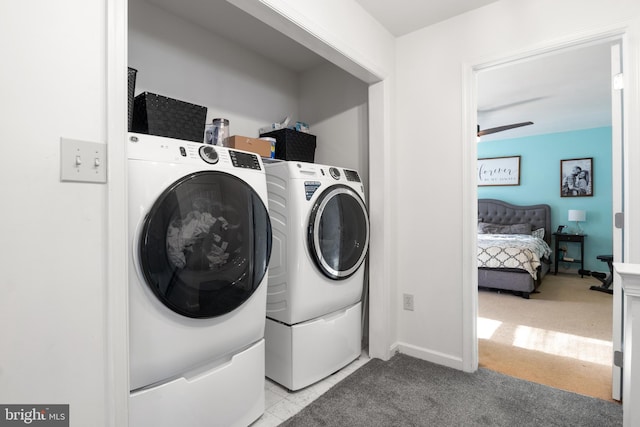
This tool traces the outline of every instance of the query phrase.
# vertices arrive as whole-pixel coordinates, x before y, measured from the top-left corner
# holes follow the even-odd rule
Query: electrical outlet
[[[404,310],[413,311],[414,309],[414,296],[411,294],[403,294],[403,306]]]

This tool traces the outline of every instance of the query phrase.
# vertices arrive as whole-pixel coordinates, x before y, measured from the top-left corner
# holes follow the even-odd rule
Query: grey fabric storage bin
[[[281,129],[259,135],[262,137],[272,137],[276,139],[275,152],[275,158],[283,160],[295,160],[313,163],[314,159],[316,144],[316,136],[307,133],[301,132],[291,129]]]
[[[207,109],[208,108],[156,94],[145,92],[135,96],[132,132],[143,133],[203,143]]]

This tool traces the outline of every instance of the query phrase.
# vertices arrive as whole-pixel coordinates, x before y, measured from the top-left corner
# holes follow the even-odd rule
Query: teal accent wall
[[[585,210],[587,218],[581,225],[586,235],[585,242],[585,268],[589,270],[607,272],[606,264],[596,259],[597,255],[611,254],[613,245],[612,240],[612,146],[611,127],[598,128],[495,141],[479,142],[478,147],[478,158],[513,156],[521,155],[520,186],[478,186],[478,197],[499,199],[516,205],[547,204],[551,207],[553,232],[560,225],[566,225],[572,230],[576,224],[568,222],[568,210],[572,209]],[[586,158],[593,157],[593,197],[560,197],[560,161],[567,159]],[[579,245],[568,242],[568,256],[579,259]],[[561,267],[579,268],[577,264],[560,264]]]

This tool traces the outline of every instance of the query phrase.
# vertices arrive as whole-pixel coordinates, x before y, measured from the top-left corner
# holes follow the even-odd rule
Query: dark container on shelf
[[[136,80],[137,70],[128,66],[128,131],[132,130],[133,115],[135,86]]]
[[[205,107],[147,92],[144,92],[135,97],[132,130],[134,132],[142,133],[198,142],[203,142],[207,108]]]
[[[313,163],[314,159],[316,144],[316,136],[307,133],[301,132],[291,129],[281,129],[259,135],[262,137],[272,137],[276,139],[275,150],[275,159],[290,160],[308,162]]]

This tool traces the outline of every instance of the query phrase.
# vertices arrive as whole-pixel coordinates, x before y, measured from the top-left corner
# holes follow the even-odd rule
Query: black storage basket
[[[207,109],[205,107],[147,92],[144,92],[135,97],[132,132],[143,133],[203,143]]]
[[[314,162],[314,157],[316,145],[316,136],[307,133],[301,132],[291,129],[281,129],[259,135],[262,137],[272,137],[276,139],[275,152],[275,158],[285,160],[289,160],[309,162]]]
[[[133,117],[134,99],[135,86],[136,80],[137,70],[128,66],[128,131],[132,130]]]

